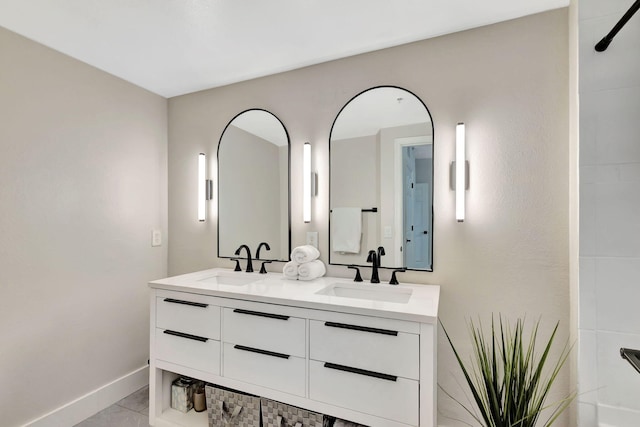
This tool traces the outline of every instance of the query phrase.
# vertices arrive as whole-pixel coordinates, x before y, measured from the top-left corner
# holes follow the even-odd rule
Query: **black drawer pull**
[[[373,377],[390,381],[397,381],[397,376],[371,371],[366,370],[347,366],[330,363],[326,362],[323,367],[327,368],[353,373],[361,375]]]
[[[205,342],[208,341],[208,338],[198,336],[169,330],[162,331],[166,334],[170,335],[189,339],[201,342]]]
[[[266,355],[285,359],[289,359],[290,356],[285,354],[270,351],[248,347],[240,345],[234,345],[234,348],[240,350]]]
[[[234,309],[233,312],[238,313],[250,315],[263,317],[276,319],[283,320],[287,320],[291,317],[289,316],[267,313],[253,311],[241,309]]]
[[[180,304],[198,307],[203,308],[207,308],[208,304],[194,302],[175,299],[170,298],[166,298],[165,297],[164,302]]]
[[[332,322],[325,322],[325,326],[346,329],[367,332],[388,335],[393,336],[397,336],[398,332],[396,331],[376,328],[366,327],[356,325],[352,325]]]

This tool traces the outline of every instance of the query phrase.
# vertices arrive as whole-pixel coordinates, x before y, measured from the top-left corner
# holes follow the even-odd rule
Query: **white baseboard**
[[[109,383],[32,421],[22,427],[50,427],[73,426],[91,416],[112,405],[125,397],[148,384],[149,380],[149,366],[144,366]]]

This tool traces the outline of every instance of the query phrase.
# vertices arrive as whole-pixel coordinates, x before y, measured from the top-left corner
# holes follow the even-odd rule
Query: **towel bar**
[[[374,208],[366,209],[361,209],[362,212],[378,212],[378,208],[376,207],[372,207]],[[333,212],[333,210],[330,210],[330,212]]]

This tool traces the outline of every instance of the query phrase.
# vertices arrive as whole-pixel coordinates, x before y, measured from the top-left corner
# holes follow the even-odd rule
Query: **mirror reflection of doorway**
[[[430,205],[432,186],[431,180],[433,168],[431,144],[404,144],[400,141],[402,153],[402,205],[403,217],[402,232],[403,240],[402,244],[403,264],[406,268],[417,269],[426,269],[431,267],[428,262],[431,258],[430,236],[431,232],[431,213]]]

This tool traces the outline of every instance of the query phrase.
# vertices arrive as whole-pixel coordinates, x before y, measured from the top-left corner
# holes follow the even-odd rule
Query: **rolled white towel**
[[[319,250],[313,246],[309,245],[297,246],[299,247],[294,248],[291,254],[291,260],[296,262],[300,264],[318,259],[320,255]]]
[[[326,268],[323,262],[319,260],[314,260],[299,265],[298,270],[298,275],[299,280],[312,280],[316,278],[322,277],[326,272]]]
[[[297,280],[298,278],[298,270],[299,264],[294,261],[289,261],[284,265],[283,269],[283,273],[284,277],[288,279]]]

